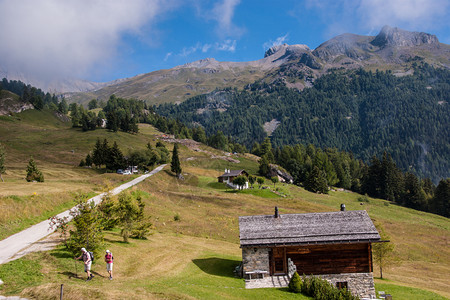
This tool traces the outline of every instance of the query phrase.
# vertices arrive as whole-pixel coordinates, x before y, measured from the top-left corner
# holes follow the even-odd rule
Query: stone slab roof
[[[277,219],[273,215],[239,216],[240,242],[242,247],[263,246],[294,245],[341,243],[375,242],[380,241],[380,236],[369,216],[366,211],[340,211],[334,212],[295,214],[280,214]]]
[[[246,174],[248,173],[244,170],[229,170],[229,172],[225,173],[218,177],[236,177],[242,174],[242,173]]]

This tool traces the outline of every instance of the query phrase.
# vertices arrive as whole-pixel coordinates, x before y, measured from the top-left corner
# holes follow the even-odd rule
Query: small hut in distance
[[[287,286],[292,275],[296,270],[299,274],[320,276],[339,288],[346,287],[361,298],[375,298],[372,258],[372,243],[380,241],[380,236],[366,211],[346,211],[344,205],[340,211],[334,212],[295,214],[280,214],[276,207],[274,215],[239,216],[240,244],[242,251],[242,274],[246,280],[246,288],[273,287]]]
[[[239,187],[233,184],[233,180],[237,177],[240,176],[244,176],[248,178],[249,174],[244,170],[235,170],[225,169],[224,173],[218,177],[218,181],[227,185],[234,189],[238,189]],[[248,180],[245,185],[239,188],[243,189],[248,189]]]

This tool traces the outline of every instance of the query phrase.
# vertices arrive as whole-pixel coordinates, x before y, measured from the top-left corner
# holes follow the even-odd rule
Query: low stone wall
[[[242,247],[243,267],[243,274],[245,279],[246,272],[251,272],[256,270],[269,272],[269,248],[252,248]]]
[[[347,282],[349,290],[354,294],[362,298],[369,298],[373,299],[376,298],[376,294],[375,289],[373,275],[372,273],[347,273],[343,274],[334,274],[318,275],[322,278],[330,282],[335,287],[337,282]]]

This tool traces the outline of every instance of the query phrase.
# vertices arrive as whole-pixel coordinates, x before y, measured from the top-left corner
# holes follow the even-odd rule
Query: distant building
[[[233,180],[237,177],[240,176],[244,176],[248,178],[249,174],[244,170],[233,170],[225,169],[225,173],[218,177],[218,182],[221,182],[226,184],[232,188],[236,189],[240,188],[233,184]],[[248,180],[245,185],[246,186],[240,187],[243,189],[248,189]]]
[[[240,245],[242,249],[242,274],[246,280],[246,288],[275,287],[288,286],[290,277],[296,270],[299,275],[315,275],[320,276],[339,288],[346,287],[361,298],[375,298],[372,258],[372,242],[380,242],[380,236],[366,211],[345,211],[345,205],[342,210],[338,212],[310,213],[302,214],[279,214],[275,207],[275,215],[239,216],[240,240]]]

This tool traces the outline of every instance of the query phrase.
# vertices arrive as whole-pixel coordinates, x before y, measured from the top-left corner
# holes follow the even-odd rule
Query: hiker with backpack
[[[90,271],[91,270],[91,266],[93,259],[93,254],[92,252],[88,252],[85,248],[81,248],[82,253],[79,257],[75,257],[76,260],[82,259],[84,263],[84,270],[87,274],[88,278],[87,276],[86,282],[87,281],[91,280],[94,276]]]
[[[113,278],[112,274],[113,266],[113,257],[112,253],[108,250],[106,250],[105,259],[107,272],[109,273],[109,280],[112,280]]]

